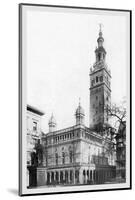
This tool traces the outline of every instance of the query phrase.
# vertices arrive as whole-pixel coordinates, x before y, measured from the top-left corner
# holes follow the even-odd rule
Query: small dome
[[[53,113],[48,123],[49,124],[56,124],[56,121],[53,115]]]
[[[84,110],[81,106],[79,102],[79,105],[77,109],[76,110],[76,115],[81,115],[79,114],[84,115],[86,114],[84,114]]]

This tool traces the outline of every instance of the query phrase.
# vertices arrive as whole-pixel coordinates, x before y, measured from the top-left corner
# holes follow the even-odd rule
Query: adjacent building
[[[41,138],[41,118],[44,114],[44,112],[32,106],[28,105],[27,106],[27,122],[26,120],[27,126],[27,184],[29,187],[29,171],[28,169],[30,166],[37,165],[36,162],[37,162],[36,159],[35,154],[36,156],[36,151],[35,146],[37,145]]]
[[[116,164],[117,177],[120,178],[121,178],[125,179],[126,177],[126,123],[124,120],[121,124],[120,122],[119,131],[118,129],[118,134],[116,136],[116,150],[117,154],[115,155],[117,155]]]

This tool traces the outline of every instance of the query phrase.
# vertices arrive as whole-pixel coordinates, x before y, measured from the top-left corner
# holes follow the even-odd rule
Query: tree
[[[124,101],[123,103],[118,106],[119,105],[113,104],[111,105],[113,106],[107,106],[105,109],[108,115],[109,116],[113,118],[114,118],[115,124],[115,128],[118,128],[119,126],[121,123],[125,128],[126,124],[125,125],[126,117],[126,108],[124,104],[126,103]],[[118,127],[117,126],[116,124],[118,123]]]

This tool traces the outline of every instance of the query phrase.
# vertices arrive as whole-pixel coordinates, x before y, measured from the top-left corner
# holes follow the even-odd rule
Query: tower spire
[[[99,34],[102,33],[102,28],[103,24],[101,22],[99,25]]]
[[[99,27],[99,36],[97,40],[98,46],[95,51],[96,57],[96,62],[105,61],[106,52],[103,46],[104,38],[103,39],[102,28],[103,26],[100,22]]]
[[[79,96],[79,107],[81,104],[81,98]]]
[[[99,47],[103,46],[104,39],[102,35],[103,35],[102,32],[102,28],[103,26],[100,22],[99,27],[99,36],[97,40],[98,44],[98,48]]]

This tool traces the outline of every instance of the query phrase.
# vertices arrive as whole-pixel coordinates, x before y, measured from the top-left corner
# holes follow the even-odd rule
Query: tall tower
[[[96,61],[93,66],[90,70],[90,127],[92,128],[96,126],[101,125],[108,124],[108,117],[107,110],[106,108],[110,105],[111,101],[111,89],[110,87],[111,75],[107,65],[105,61],[106,57],[106,51],[104,47],[103,46],[104,40],[101,28],[101,26],[100,24],[99,36],[97,40],[98,46],[97,48],[96,46],[95,53]]]

